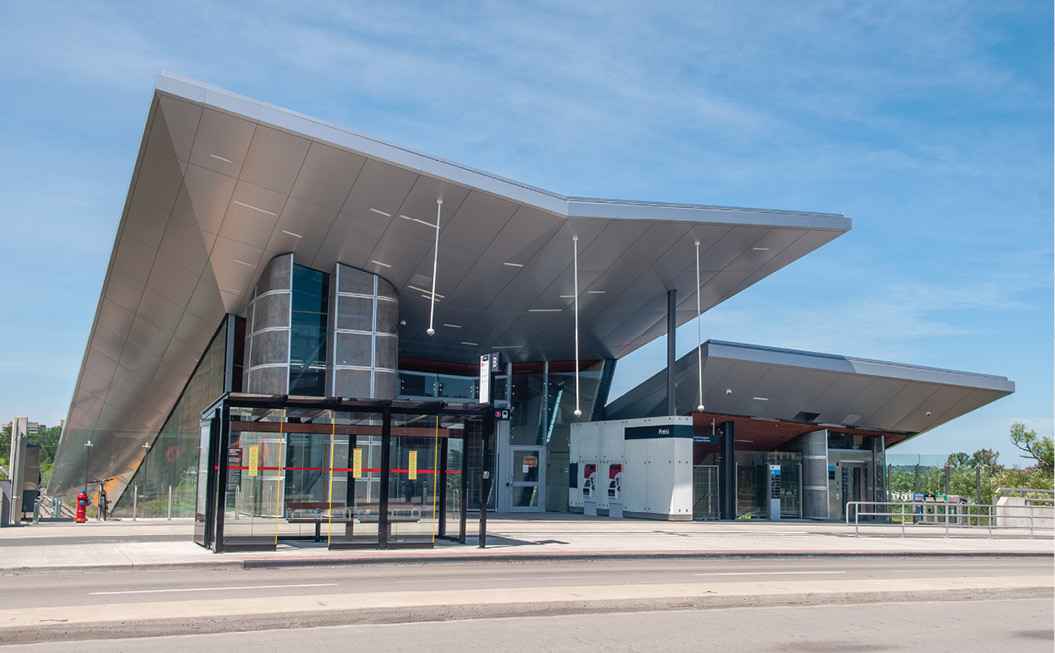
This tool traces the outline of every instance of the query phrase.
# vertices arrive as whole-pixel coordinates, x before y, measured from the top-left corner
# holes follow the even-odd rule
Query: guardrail
[[[1051,531],[1055,537],[1055,505],[1011,505],[975,504],[951,502],[887,502],[853,501],[846,504],[846,522],[849,527],[852,517],[856,537],[860,537],[861,518],[878,518],[891,522],[901,522],[901,537],[906,537],[906,524],[922,527],[944,525],[945,537],[950,537],[950,530],[987,529],[989,538],[993,538],[993,531],[1002,532],[1028,529],[1030,539],[1034,539],[1037,531]],[[1028,525],[1021,525],[1016,522],[1027,519],[1028,512]],[[1002,524],[1001,519],[1010,522]]]

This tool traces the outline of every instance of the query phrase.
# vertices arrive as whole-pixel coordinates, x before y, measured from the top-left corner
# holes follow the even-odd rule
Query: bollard
[[[167,515],[168,521],[172,519],[171,515],[172,501],[172,487],[171,484],[168,488],[168,517]]]
[[[132,520],[136,521],[137,512],[137,508],[138,490],[137,486],[134,486],[133,491],[133,511]]]
[[[56,497],[52,499],[52,518],[56,519],[61,517],[62,500]]]

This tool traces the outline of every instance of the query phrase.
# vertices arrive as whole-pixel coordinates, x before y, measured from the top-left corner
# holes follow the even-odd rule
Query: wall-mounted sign
[[[693,438],[693,433],[692,426],[685,424],[673,424],[671,425],[664,425],[633,427],[626,427],[624,430],[624,440],[644,439],[667,438]]]
[[[490,386],[491,374],[491,358],[490,354],[480,355],[479,372],[479,395],[478,399],[480,403],[486,404],[491,402],[491,390]]]
[[[362,449],[357,448],[353,450],[353,478],[357,479],[362,477]]]
[[[239,447],[231,447],[228,451],[228,459],[227,463],[228,467],[227,486],[227,491],[234,491],[238,490],[241,484],[243,450]]]
[[[408,458],[408,478],[411,480],[416,480],[418,475],[418,469],[417,450],[410,450]]]
[[[248,447],[248,466],[247,475],[251,477],[258,476],[259,468],[259,448],[256,444]]]

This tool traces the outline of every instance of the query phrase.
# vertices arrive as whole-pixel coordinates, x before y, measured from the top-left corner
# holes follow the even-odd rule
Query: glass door
[[[538,447],[514,446],[510,448],[512,466],[510,479],[510,510],[514,512],[543,511],[545,505],[544,496],[545,487],[544,482],[545,447]]]

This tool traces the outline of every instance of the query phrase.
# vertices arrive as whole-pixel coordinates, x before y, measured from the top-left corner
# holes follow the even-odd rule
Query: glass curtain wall
[[[148,450],[144,446],[145,458],[110,513],[117,517],[131,517],[134,506],[138,517],[167,517],[171,490],[171,517],[194,517],[198,470],[199,427],[201,411],[224,392],[226,350],[228,322],[226,318],[211,341],[162,429],[153,439]],[[138,500],[132,500],[137,492]]]
[[[510,445],[537,445],[546,447],[546,512],[567,512],[570,452],[570,426],[573,422],[588,420],[599,391],[604,361],[579,372],[579,404],[584,417],[575,418],[576,401],[573,363],[551,363],[546,371],[519,372],[514,364],[511,385]]]
[[[327,357],[327,319],[330,275],[298,265],[294,265],[292,275],[292,303],[290,345],[289,395],[325,396],[325,377]]]
[[[795,452],[760,452],[742,451],[736,453],[736,490],[737,494],[736,511],[737,519],[768,519],[769,512],[770,480],[769,465],[774,464],[780,465],[781,477],[780,493],[782,518],[800,518],[802,513],[801,492],[801,470],[802,454]]]

